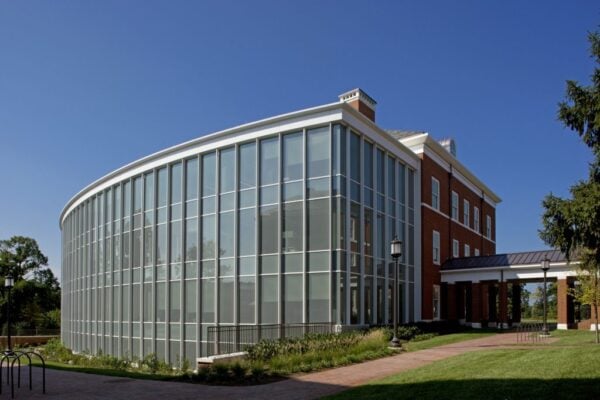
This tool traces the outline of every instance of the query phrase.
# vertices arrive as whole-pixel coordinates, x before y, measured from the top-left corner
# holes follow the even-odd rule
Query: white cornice
[[[165,149],[132,162],[98,179],[80,191],[67,202],[60,215],[59,224],[61,229],[65,216],[77,206],[95,194],[123,180],[151,170],[157,167],[221,147],[241,143],[265,136],[343,120],[362,133],[371,137],[413,168],[418,170],[419,158],[410,149],[403,144],[393,139],[390,135],[361,113],[345,103],[333,103],[284,114],[241,125],[197,138]]]
[[[501,198],[497,195],[486,185],[480,180],[457,159],[453,156],[441,145],[436,141],[427,133],[407,137],[399,140],[418,154],[424,153],[431,158],[445,170],[449,171],[451,165],[458,180],[467,186],[476,193],[484,193],[484,199],[491,205],[495,207],[497,203],[501,202]]]

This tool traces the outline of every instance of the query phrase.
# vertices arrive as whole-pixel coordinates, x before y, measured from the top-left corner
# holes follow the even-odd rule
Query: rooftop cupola
[[[375,114],[376,106],[377,102],[362,90],[359,87],[350,91],[344,93],[339,96],[340,102],[344,102],[348,104],[355,109],[364,115],[372,121],[375,122]]]

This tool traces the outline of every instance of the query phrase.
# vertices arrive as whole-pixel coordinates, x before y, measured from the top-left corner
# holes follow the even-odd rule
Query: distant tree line
[[[14,236],[7,240],[0,240],[0,282],[1,286],[0,307],[0,318],[3,336],[7,333],[8,290],[5,286],[5,279],[8,275],[14,278],[14,286],[11,291],[11,312],[12,334],[28,333],[28,331],[60,328],[60,301],[61,295],[59,282],[48,265],[48,259],[41,251],[36,241],[31,238],[20,236]]]

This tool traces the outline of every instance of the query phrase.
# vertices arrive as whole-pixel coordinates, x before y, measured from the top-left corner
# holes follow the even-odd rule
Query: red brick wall
[[[440,284],[440,266],[433,264],[433,230],[438,231],[440,235],[440,253],[441,265],[446,260],[452,257],[452,242],[454,238],[459,241],[459,256],[464,257],[464,244],[470,245],[470,255],[474,257],[475,249],[479,249],[481,255],[488,255],[495,254],[495,243],[474,232],[474,206],[478,207],[480,211],[480,232],[485,234],[485,227],[486,215],[490,215],[492,219],[492,238],[495,239],[495,209],[483,200],[480,193],[475,193],[459,181],[427,155],[422,155],[421,174],[421,194],[422,202],[431,206],[432,196],[432,176],[440,182],[440,207],[439,212],[422,205],[422,230],[421,234],[422,252],[422,319],[429,320],[433,318],[433,306],[432,301],[434,284]],[[459,196],[459,221],[454,221],[449,218],[451,214],[451,194],[454,190]],[[470,204],[469,228],[462,225],[464,218],[464,199],[468,200]],[[442,297],[441,302],[446,301]]]

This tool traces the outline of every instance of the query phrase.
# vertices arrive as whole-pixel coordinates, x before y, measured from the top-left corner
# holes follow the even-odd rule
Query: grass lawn
[[[478,331],[477,330],[437,336],[427,340],[403,343],[402,348],[408,352],[428,349],[434,347],[455,343],[467,340],[471,340],[493,335],[498,333],[498,330],[482,331]]]
[[[500,399],[600,399],[600,345],[594,344],[595,334],[591,332],[577,331],[554,331],[552,335],[561,338],[557,342],[530,349],[513,349],[473,352],[443,360],[424,367],[402,373],[329,397],[329,399]]]

